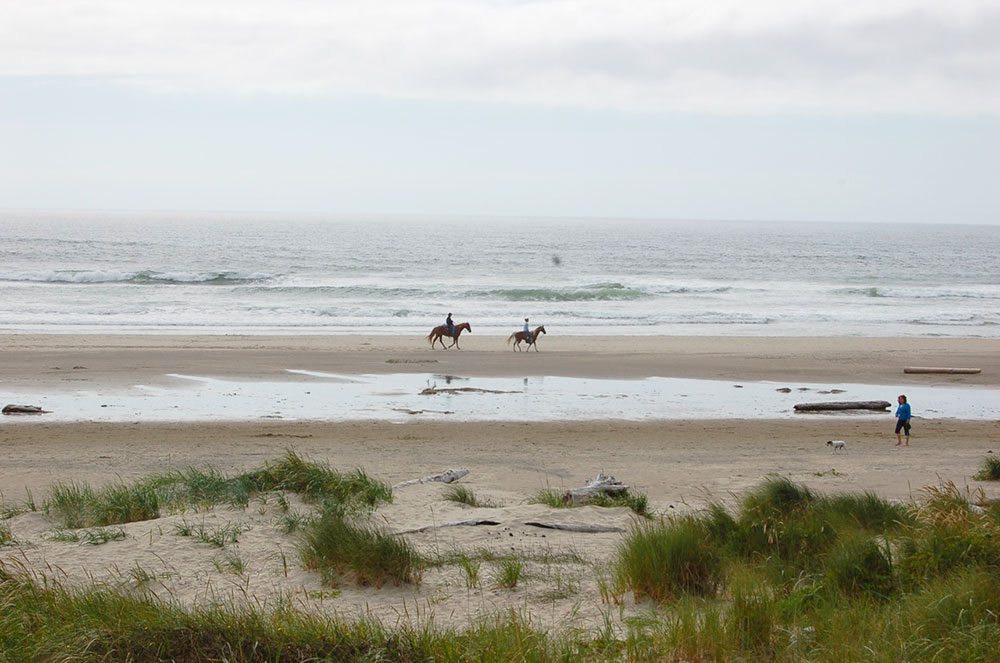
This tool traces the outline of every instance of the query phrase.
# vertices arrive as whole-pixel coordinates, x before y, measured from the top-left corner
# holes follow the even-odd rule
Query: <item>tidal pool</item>
[[[907,393],[916,418],[1000,419],[1000,390],[986,388],[758,382],[742,382],[672,378],[621,380],[557,377],[505,378],[468,378],[435,374],[391,374],[347,375],[295,369],[295,380],[237,381],[174,373],[171,387],[138,385],[132,387],[17,394],[0,390],[0,403],[28,403],[44,407],[52,414],[15,417],[19,421],[120,421],[377,420],[404,422],[416,419],[479,421],[500,421],[722,419],[859,416],[892,418],[891,412],[796,414],[792,408],[795,403],[844,400],[885,400],[894,404],[899,393]]]

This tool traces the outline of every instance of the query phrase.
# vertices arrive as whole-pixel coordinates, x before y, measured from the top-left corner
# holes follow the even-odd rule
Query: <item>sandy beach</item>
[[[512,353],[503,337],[464,334],[460,339],[461,351],[430,350],[424,337],[376,336],[329,336],[19,335],[0,336],[3,360],[2,384],[35,388],[91,382],[101,384],[156,383],[172,372],[241,379],[292,378],[284,371],[295,368],[342,373],[430,372],[469,376],[558,376],[604,378],[679,377],[733,380],[795,380],[809,382],[862,382],[876,384],[951,384],[994,387],[1000,385],[1000,341],[992,339],[805,337],[562,336],[554,330],[539,340],[540,353]],[[974,367],[983,369],[980,375],[953,376],[903,375],[902,368],[909,365]]]
[[[769,475],[780,474],[825,492],[871,490],[893,500],[912,500],[924,486],[946,481],[1000,498],[1000,487],[971,480],[985,453],[1000,453],[1000,421],[918,418],[910,448],[895,449],[891,413],[870,417],[802,417],[791,420],[607,421],[488,422],[480,421],[252,421],[217,423],[86,422],[48,423],[42,418],[4,417],[0,424],[0,485],[7,506],[32,496],[40,506],[52,481],[82,481],[96,485],[189,467],[215,467],[229,474],[261,466],[289,449],[344,470],[360,467],[389,485],[451,468],[471,469],[463,484],[502,507],[479,510],[443,500],[445,485],[429,484],[397,490],[394,502],[376,512],[380,523],[394,532],[488,514],[499,526],[434,529],[405,536],[422,550],[514,550],[533,557],[529,580],[513,591],[487,584],[470,591],[453,566],[429,570],[418,587],[381,588],[345,586],[325,591],[318,576],[295,565],[295,537],[278,531],[276,506],[264,500],[243,511],[221,507],[124,525],[125,539],[96,546],[52,540],[56,526],[41,512],[20,514],[9,522],[19,546],[1,549],[0,560],[39,571],[56,569],[74,582],[129,583],[129,568],[140,566],[156,576],[162,592],[186,604],[248,598],[265,603],[283,594],[304,607],[347,615],[371,614],[389,622],[433,619],[444,624],[463,624],[473,617],[511,608],[525,610],[541,623],[592,626],[603,618],[597,583],[622,534],[583,534],[540,529],[526,522],[586,523],[628,529],[636,518],[625,508],[552,509],[529,501],[539,490],[575,488],[600,471],[610,473],[647,495],[655,513],[668,515],[697,509],[714,500],[730,501]],[[555,337],[541,339],[542,353],[514,354],[496,337],[463,337],[463,351],[429,351],[422,339],[321,337],[15,336],[3,337],[3,388],[38,392],[162,381],[167,373],[186,372],[238,380],[299,379],[288,368],[347,373],[430,372],[469,376],[555,375],[602,378],[674,377],[838,383],[996,387],[1000,370],[1000,344],[989,340],[806,338]],[[237,578],[219,565],[219,551],[173,533],[181,522],[238,523],[246,532],[233,548],[248,562],[248,570]],[[902,374],[905,365],[975,366],[984,373],[970,376],[919,376]],[[558,564],[543,560],[568,550],[584,561]],[[824,444],[830,438],[847,440],[848,452],[835,454]],[[627,603],[623,617],[644,609]]]

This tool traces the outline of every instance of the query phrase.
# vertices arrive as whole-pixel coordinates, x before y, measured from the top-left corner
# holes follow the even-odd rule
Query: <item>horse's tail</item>
[[[507,339],[506,341],[507,345],[510,345],[516,335],[516,333],[512,333]]]
[[[435,331],[433,329],[430,334],[429,333],[426,339],[429,343],[432,343],[432,339],[434,335]]]

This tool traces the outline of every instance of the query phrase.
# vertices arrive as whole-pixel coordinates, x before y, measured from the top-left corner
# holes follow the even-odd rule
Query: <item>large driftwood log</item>
[[[614,526],[566,523],[545,523],[534,521],[524,522],[524,525],[529,526],[548,529],[569,531],[583,533],[617,533],[625,531],[622,528]]]
[[[5,415],[22,414],[41,414],[50,413],[50,411],[43,410],[41,407],[37,406],[27,405],[9,404],[4,406],[1,413]]]
[[[412,485],[427,483],[432,482],[451,483],[460,479],[469,474],[470,470],[462,468],[456,469],[449,469],[443,472],[427,476],[417,479],[409,480],[398,483],[393,486],[393,490]]]
[[[424,388],[418,395],[458,394],[463,393],[503,394],[513,394],[524,393],[521,391],[511,391],[495,390],[472,387],[437,388],[436,386]]]
[[[567,491],[563,496],[563,501],[569,504],[578,504],[585,503],[594,497],[599,494],[614,495],[624,493],[628,491],[629,487],[610,475],[606,475],[602,473],[598,473],[594,479],[587,482],[585,486]]]
[[[436,525],[430,525],[418,528],[396,531],[397,535],[417,533],[424,532],[433,529],[463,526],[494,526],[502,524],[498,521],[487,519],[469,519],[471,520],[451,521]]]
[[[964,368],[942,367],[904,367],[904,373],[909,374],[978,374],[983,370],[979,368]]]
[[[841,402],[833,402],[803,403],[794,405],[794,410],[802,412],[825,411],[864,410],[884,411],[892,405],[886,401],[843,401]]]

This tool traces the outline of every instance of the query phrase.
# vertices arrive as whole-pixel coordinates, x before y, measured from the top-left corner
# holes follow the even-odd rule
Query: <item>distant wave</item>
[[[583,301],[628,301],[651,297],[652,293],[639,289],[627,287],[619,283],[601,283],[581,287],[545,288],[517,288],[499,289],[484,291],[474,291],[467,294],[477,298],[498,299],[504,301],[543,301],[560,302]]]
[[[249,274],[233,271],[205,272],[163,272],[152,270],[131,271],[97,270],[56,270],[46,272],[6,274],[0,272],[0,281],[13,282],[79,284],[95,284],[116,283],[146,285],[234,285],[254,283],[269,279],[273,275],[258,273]]]
[[[889,296],[887,294],[877,287],[851,287],[849,288],[841,288],[834,290],[834,294],[851,295],[860,295],[860,296],[877,298]]]
[[[1000,286],[995,288],[987,286],[972,286],[966,289],[960,287],[936,288],[923,288],[919,287],[887,289],[873,286],[874,287],[854,287],[840,288],[833,290],[833,294],[852,296],[859,296],[871,298],[938,299],[1000,299]]]
[[[1000,322],[985,319],[977,315],[969,315],[971,316],[931,319],[914,319],[906,320],[907,324],[922,326],[950,326],[973,327],[989,327],[1000,326]]]

